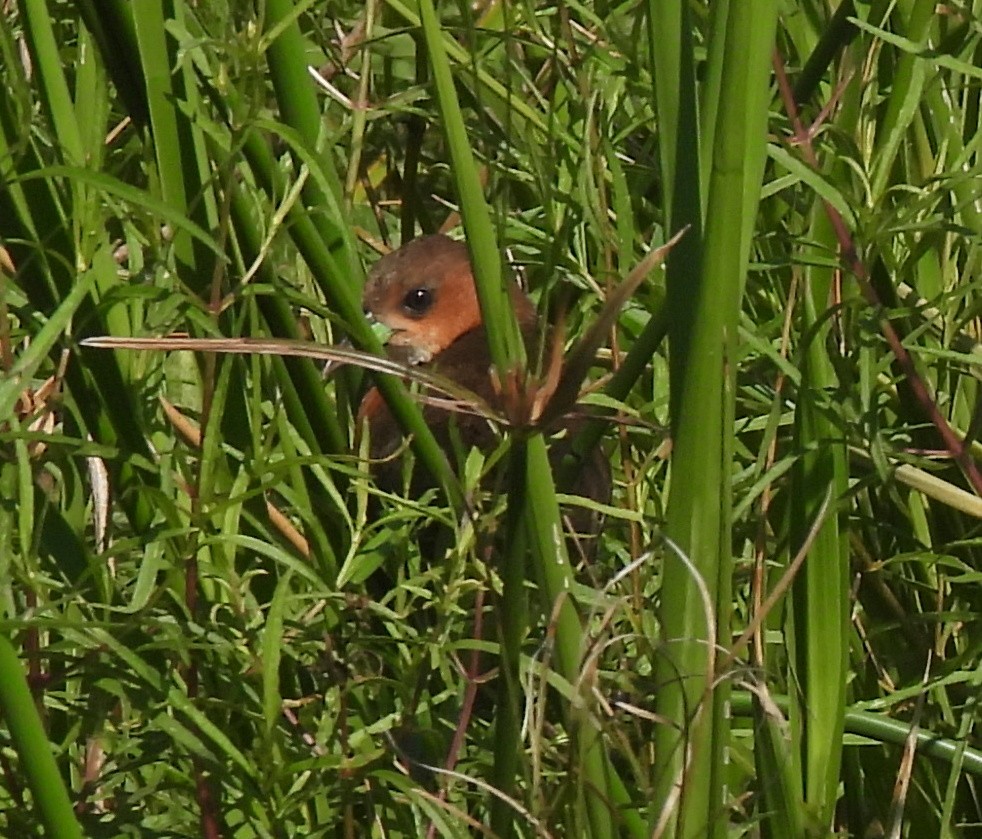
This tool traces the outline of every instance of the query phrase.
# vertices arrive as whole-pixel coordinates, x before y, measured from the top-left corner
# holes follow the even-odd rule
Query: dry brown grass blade
[[[443,399],[422,395],[416,397],[422,404],[435,404],[447,409],[470,413],[503,423],[500,413],[473,392],[450,379],[435,372],[343,346],[318,344],[297,340],[270,338],[194,338],[185,336],[149,337],[126,337],[99,336],[81,340],[82,346],[107,349],[210,352],[228,354],[253,354],[286,357],[301,357],[336,364],[348,364],[414,382],[449,399]]]

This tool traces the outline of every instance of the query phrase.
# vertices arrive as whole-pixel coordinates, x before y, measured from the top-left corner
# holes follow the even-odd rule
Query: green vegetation
[[[655,0],[590,4],[128,0],[10,0],[0,19],[0,836],[452,837],[967,836],[980,829],[982,752],[974,727],[982,673],[982,493],[978,326],[982,257],[982,3],[917,0]],[[605,317],[604,304],[647,255],[686,231],[621,309],[582,401],[591,418],[573,444],[584,450],[600,437],[614,467],[615,494],[594,556],[556,538],[570,474],[550,474],[547,436],[534,426],[505,429],[498,451],[443,455],[404,380],[347,365],[327,380],[310,357],[97,349],[80,341],[95,336],[283,337],[382,352],[360,309],[360,287],[375,252],[443,226],[467,234],[497,370],[531,370],[528,387],[545,386],[546,353],[526,359],[499,280],[513,264],[545,317],[562,320],[571,345]],[[355,426],[359,399],[376,380],[433,486],[418,496],[385,494],[374,485]]]

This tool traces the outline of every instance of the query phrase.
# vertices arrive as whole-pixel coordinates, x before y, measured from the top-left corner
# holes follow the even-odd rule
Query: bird
[[[437,373],[473,393],[493,408],[503,409],[501,389],[496,386],[467,244],[442,234],[418,237],[380,258],[368,273],[362,300],[366,316],[391,331],[386,348],[391,359]],[[367,427],[369,456],[377,484],[394,489],[403,475],[397,454],[405,442],[401,430],[376,388],[372,388],[362,398],[358,413],[359,428]],[[422,406],[424,418],[441,447],[452,457],[455,437],[468,451],[472,445],[489,453],[500,439],[487,418],[476,413],[455,410],[445,405],[427,403]],[[612,481],[609,460],[599,445],[584,461],[571,493],[605,504],[610,502]],[[530,358],[534,358],[542,343],[542,332],[535,305],[515,281],[508,284],[510,300]],[[548,431],[567,433],[549,447],[553,466],[571,452],[569,440],[583,420],[567,417]],[[567,517],[574,532],[595,536],[601,523],[594,511],[576,506]],[[415,472],[412,480],[419,487],[419,478]]]

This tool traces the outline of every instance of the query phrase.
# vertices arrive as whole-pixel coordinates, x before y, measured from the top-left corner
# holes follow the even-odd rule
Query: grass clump
[[[974,707],[978,676],[977,306],[979,101],[975,10],[932,3],[604,3],[571,5],[347,3],[24,2],[9,4],[0,23],[0,575],[5,633],[0,638],[0,832],[58,835],[443,836],[967,835],[979,821]],[[614,470],[614,494],[594,557],[570,556],[557,534],[567,476],[551,477],[547,439],[533,427],[503,434],[500,450],[446,459],[403,382],[350,366],[326,381],[310,357],[95,349],[80,342],[97,335],[305,339],[381,352],[359,306],[365,268],[387,247],[445,228],[468,236],[496,366],[506,372],[524,353],[499,290],[505,263],[518,273],[545,320],[561,310],[570,347],[604,316],[606,303],[644,257],[686,228],[685,236],[621,307],[591,373],[590,423],[573,447],[601,438]],[[408,497],[376,487],[355,433],[357,407],[370,379],[378,383],[431,487]]]

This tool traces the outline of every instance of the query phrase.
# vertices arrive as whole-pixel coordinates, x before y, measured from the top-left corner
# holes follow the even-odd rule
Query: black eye
[[[403,305],[409,314],[419,316],[424,314],[429,310],[433,303],[433,294],[431,290],[426,288],[416,288],[409,291],[403,298]]]

